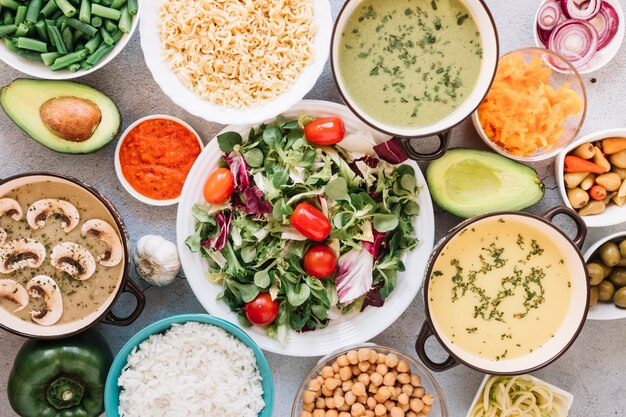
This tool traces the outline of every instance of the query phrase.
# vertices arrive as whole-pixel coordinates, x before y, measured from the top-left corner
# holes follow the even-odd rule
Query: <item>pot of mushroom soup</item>
[[[432,160],[442,156],[447,148],[452,128],[471,115],[486,95],[495,76],[499,52],[498,37],[494,19],[483,0],[347,0],[341,10],[335,23],[331,47],[331,68],[339,91],[345,103],[356,115],[373,128],[398,139],[408,157],[419,161]],[[432,135],[440,142],[435,151],[425,153],[415,148]]]
[[[95,189],[75,179],[48,173],[28,173],[14,176],[0,181],[0,327],[19,335],[38,338],[62,338],[79,332],[99,321],[116,325],[128,325],[136,319],[145,305],[145,298],[139,287],[129,278],[130,256],[127,231],[119,215],[111,203]],[[110,311],[119,296],[126,291],[136,299],[136,304],[128,317],[118,317]]]

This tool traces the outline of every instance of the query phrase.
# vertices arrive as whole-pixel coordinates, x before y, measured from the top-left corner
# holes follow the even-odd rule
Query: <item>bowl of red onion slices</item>
[[[595,71],[603,67],[615,57],[624,39],[625,28],[623,11],[618,0],[544,0],[539,8],[535,17],[534,34],[536,46],[547,48],[563,56],[577,69],[580,74],[587,74]],[[566,71],[566,67],[561,70]]]

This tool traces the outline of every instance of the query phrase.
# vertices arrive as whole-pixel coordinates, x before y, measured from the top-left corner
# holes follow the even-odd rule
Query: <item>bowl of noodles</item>
[[[158,85],[175,103],[192,114],[209,121],[226,124],[257,123],[274,117],[295,105],[312,89],[322,72],[329,55],[332,21],[329,0],[249,0],[233,2],[214,0],[157,0],[145,6],[140,23],[141,43],[147,65]]]

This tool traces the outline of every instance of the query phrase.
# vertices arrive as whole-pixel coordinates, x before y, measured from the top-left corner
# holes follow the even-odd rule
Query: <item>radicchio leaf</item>
[[[249,186],[240,193],[236,195],[233,195],[233,207],[234,207],[248,214],[257,214],[272,213],[272,206],[270,202],[262,199],[264,195],[262,191],[255,186]]]
[[[365,296],[363,303],[361,307],[361,312],[368,306],[378,307],[382,307],[384,305],[384,301],[380,294],[380,291],[384,285],[382,280],[377,283],[370,289]]]
[[[349,163],[349,165],[356,174],[363,177],[365,173],[361,172],[356,163],[360,161],[362,161],[366,164],[371,168],[376,168],[379,164],[379,159],[375,157],[368,155],[354,160]]]
[[[250,182],[248,166],[243,156],[238,152],[234,151],[223,155],[223,159],[228,163],[230,169],[233,176],[235,187],[235,192],[239,192],[245,190],[250,186]]]
[[[396,138],[393,138],[385,142],[377,145],[374,148],[377,155],[382,159],[392,164],[399,164],[409,159],[400,143],[400,140]]]
[[[381,233],[377,231],[372,227],[372,231],[374,238],[374,242],[361,241],[361,244],[365,250],[367,250],[375,259],[379,259],[382,254],[382,247],[385,241],[386,235],[385,233]]]
[[[372,255],[366,250],[353,249],[341,256],[338,261],[338,269],[335,281],[338,296],[340,304],[347,304],[355,300],[369,291],[371,287],[373,279],[374,259]]]
[[[215,217],[219,231],[217,236],[210,238],[203,242],[200,242],[202,246],[214,248],[216,251],[220,251],[226,244],[228,239],[229,232],[233,215],[232,211],[223,211],[217,214]]]

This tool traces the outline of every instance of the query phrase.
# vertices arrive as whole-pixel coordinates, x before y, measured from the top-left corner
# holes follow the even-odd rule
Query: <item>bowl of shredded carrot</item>
[[[495,79],[487,95],[472,117],[475,128],[485,143],[501,155],[520,161],[537,161],[547,159],[555,156],[576,137],[583,124],[586,113],[586,93],[583,81],[574,67],[563,57],[546,49],[538,48],[525,48],[504,54],[500,59]]]

